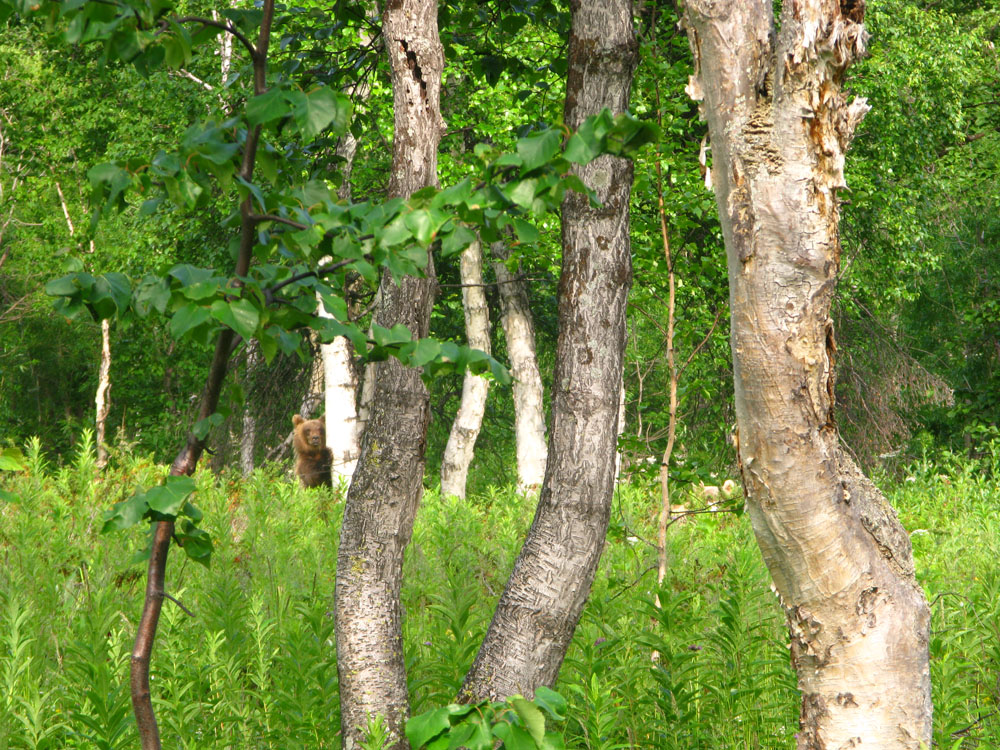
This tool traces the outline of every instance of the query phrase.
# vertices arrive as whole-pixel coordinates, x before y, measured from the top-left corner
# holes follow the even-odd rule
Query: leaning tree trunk
[[[465,499],[467,477],[485,411],[489,385],[485,377],[468,372],[464,376],[461,400],[442,459],[441,476],[441,496],[455,496]],[[489,310],[483,285],[481,244],[475,241],[462,252],[460,259],[460,276],[468,345],[490,354]]]
[[[602,205],[593,208],[585,194],[569,193],[562,206],[563,259],[559,290],[559,325],[548,464],[535,518],[476,659],[461,690],[462,700],[505,697],[515,694],[532,695],[537,687],[554,683],[590,589],[604,543],[613,492],[619,400],[625,340],[625,308],[631,277],[628,207],[633,173],[631,161],[604,155],[578,170],[579,177],[596,191]],[[637,53],[630,0],[571,1],[572,23],[568,56],[569,67],[564,122],[573,129],[588,116],[609,107],[616,114],[626,110]]]
[[[697,71],[687,90],[702,103],[712,142],[713,178],[728,255],[739,457],[749,515],[790,624],[792,661],[802,696],[798,749],[913,748],[931,745],[931,710],[928,659],[929,609],[915,578],[909,539],[890,505],[841,448],[834,416],[834,333],[829,311],[840,263],[838,190],[844,188],[844,154],[867,105],[862,99],[848,104],[840,84],[847,65],[864,52],[863,1],[802,0],[784,1],[779,32],[774,29],[771,0],[686,1],[685,21]]]
[[[430,398],[418,371],[391,359],[377,365],[374,398],[358,464],[347,498],[339,548],[336,588],[336,629],[343,740],[346,750],[359,747],[369,721],[380,714],[389,732],[389,748],[407,748],[403,727],[408,714],[408,697],[402,645],[400,591],[403,557],[421,495]],[[395,129],[389,197],[406,196],[425,186],[436,184],[437,149],[443,126],[439,103],[444,57],[438,34],[436,0],[399,0],[388,5],[383,16],[384,40],[391,64],[394,99]],[[425,278],[404,277],[398,286],[387,273],[383,275],[375,321],[386,328],[401,322],[416,336],[427,336],[435,283],[430,261]]]
[[[516,451],[519,491],[524,493],[537,492],[543,482],[547,459],[543,386],[536,355],[534,325],[525,281],[517,274],[511,273],[506,264],[510,253],[506,243],[501,241],[491,244],[491,252],[496,260],[493,265],[499,291],[502,312],[501,323],[504,331],[513,379],[512,393],[514,402]]]

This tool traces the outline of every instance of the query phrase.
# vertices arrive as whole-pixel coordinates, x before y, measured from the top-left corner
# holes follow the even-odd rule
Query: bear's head
[[[305,420],[300,414],[295,414],[292,419],[295,430],[295,440],[297,447],[311,451],[322,450],[326,446],[324,421],[320,419]]]

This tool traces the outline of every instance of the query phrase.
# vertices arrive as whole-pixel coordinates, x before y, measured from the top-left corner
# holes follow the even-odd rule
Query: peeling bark
[[[490,382],[485,377],[467,372],[464,377],[461,400],[442,459],[441,476],[441,496],[456,496],[465,499],[468,470],[473,458],[475,444],[482,424]],[[483,286],[481,245],[477,240],[463,251],[460,260],[460,275],[468,345],[490,354],[489,315],[487,301]]]
[[[347,498],[338,554],[336,589],[336,632],[343,740],[345,750],[360,747],[369,720],[381,714],[389,733],[388,748],[407,748],[403,729],[409,710],[402,642],[400,593],[403,553],[412,533],[413,522],[422,492],[426,432],[430,414],[428,393],[417,371],[391,359],[376,365],[371,416],[362,441],[361,454]],[[404,197],[425,186],[436,184],[437,149],[444,124],[440,114],[440,82],[444,60],[437,27],[436,0],[399,0],[387,6],[383,18],[385,45],[391,64],[394,98],[395,130],[389,196]],[[433,265],[429,259],[426,278],[404,277],[397,286],[388,273],[383,275],[374,321],[386,328],[401,322],[416,336],[427,336],[435,286]]]
[[[110,319],[103,319],[101,323],[102,340],[98,382],[98,386],[95,397],[96,415],[96,434],[95,439],[97,455],[96,463],[99,468],[105,467],[108,461],[108,448],[105,441],[107,419],[110,408],[110,372],[111,362],[110,339]]]
[[[544,478],[548,449],[547,445],[542,381],[537,361],[534,328],[526,284],[519,274],[511,273],[506,264],[510,252],[504,241],[491,244],[491,253],[496,260],[493,265],[498,284],[502,310],[501,323],[504,331],[513,379],[512,389],[515,413],[515,431],[518,478],[518,490],[523,493],[538,492]]]
[[[784,3],[779,32],[775,33],[770,0],[687,1],[684,19],[697,70],[687,91],[701,100],[712,143],[712,174],[728,255],[739,457],[750,519],[790,624],[792,661],[802,696],[798,749],[807,750],[860,747],[917,748],[932,741],[928,654],[929,609],[914,576],[909,539],[888,502],[841,448],[834,413],[834,360],[836,349],[830,307],[840,263],[838,190],[844,187],[844,156],[856,126],[868,108],[863,98],[849,104],[840,86],[847,66],[865,51],[864,3],[799,0]]]
[[[582,180],[597,192],[601,205],[595,209],[583,194],[568,193],[562,208],[563,262],[559,288],[559,330],[548,465],[534,521],[477,656],[461,690],[462,700],[497,699],[517,694],[532,695],[538,686],[554,684],[591,586],[604,543],[613,492],[619,402],[625,339],[625,306],[631,278],[628,207],[633,173],[631,161],[604,155],[576,171]],[[574,129],[588,116],[606,107],[617,113],[626,110],[637,53],[630,1],[588,2],[573,0],[566,102],[563,121]]]

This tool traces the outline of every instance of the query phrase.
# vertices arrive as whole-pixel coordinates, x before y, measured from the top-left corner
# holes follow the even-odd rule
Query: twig
[[[161,593],[163,597],[171,601],[175,604],[190,617],[195,617],[195,615],[183,604],[177,599],[165,591]]]

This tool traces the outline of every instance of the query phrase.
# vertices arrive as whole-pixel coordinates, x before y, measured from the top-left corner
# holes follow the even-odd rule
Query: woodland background
[[[118,271],[133,277],[180,263],[228,265],[227,203],[142,216],[136,205],[103,217],[91,232],[88,172],[92,165],[170,147],[220,96],[218,60],[196,57],[188,71],[140,76],[120,63],[103,63],[99,47],[53,47],[38,25],[9,25],[0,38],[0,434],[5,445],[24,448],[29,471],[3,480],[3,621],[0,747],[129,747],[135,742],[121,682],[141,580],[122,544],[94,538],[98,514],[139,484],[152,482],[177,449],[178,426],[192,423],[211,352],[147,320],[117,320],[111,331],[110,467],[96,483],[91,429],[101,340],[99,323],[57,315],[43,287],[68,270]],[[847,445],[888,491],[913,537],[919,576],[933,604],[936,736],[945,747],[988,747],[1000,741],[1000,637],[997,492],[1000,461],[1000,111],[1000,9],[989,3],[888,1],[868,8],[871,56],[850,70],[848,88],[873,104],[849,153],[842,228],[843,266],[836,303],[838,420]],[[667,282],[658,214],[657,162],[665,172],[664,201],[677,278],[677,349],[680,362],[678,441],[671,477],[678,487],[714,484],[735,473],[728,437],[734,423],[724,249],[699,155],[706,129],[685,93],[691,58],[672,3],[646,3],[636,8],[641,57],[632,94],[632,114],[661,124],[661,139],[636,157],[631,226],[635,279],[630,299],[621,482],[602,570],[560,683],[570,703],[566,743],[583,747],[780,747],[792,742],[795,700],[782,625],[747,524],[733,515],[708,514],[671,528],[671,573],[660,592],[665,608],[653,609],[650,577],[660,458],[666,443],[669,383],[664,354]],[[288,481],[290,458],[277,452],[310,386],[311,358],[280,355],[268,364],[243,361],[226,398],[234,416],[210,436],[212,470],[197,477],[217,551],[211,572],[179,566],[178,583],[202,606],[198,622],[170,609],[159,646],[159,715],[181,746],[311,747],[336,746],[336,669],[326,648],[340,493],[304,493]],[[474,653],[532,511],[517,494],[510,389],[493,384],[464,504],[435,494],[440,459],[461,391],[461,375],[432,379],[426,496],[407,563],[406,636],[415,712],[451,700]],[[562,116],[568,11],[561,3],[542,1],[498,4],[441,3],[440,20],[446,60],[439,174],[443,185],[459,174],[477,142],[505,148]],[[342,89],[365,77],[372,89],[355,110],[359,146],[350,181],[355,201],[384,196],[391,152],[392,98],[376,29],[353,4],[299,3],[304,21],[275,47],[274,57],[299,74]],[[537,246],[517,255],[530,285],[539,361],[548,384],[555,356],[559,217],[547,217]],[[465,341],[457,257],[441,261],[431,335],[443,340]],[[238,459],[244,410],[255,416],[254,471],[242,480]],[[337,181],[336,141],[320,137],[306,155]],[[503,362],[505,341],[495,329],[491,350]],[[496,288],[487,286],[492,321],[499,320]],[[238,534],[228,519],[239,508],[245,516]],[[667,656],[660,665],[648,661],[651,649]],[[225,93],[244,85],[238,70]]]

